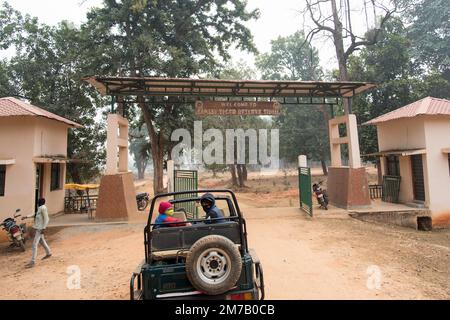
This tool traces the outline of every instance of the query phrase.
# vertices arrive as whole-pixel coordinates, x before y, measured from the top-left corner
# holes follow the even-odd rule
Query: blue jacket
[[[215,205],[215,199],[213,195],[211,194],[204,194],[201,199],[206,199],[212,202],[212,206],[208,209],[203,208],[206,214],[206,219],[208,219],[225,218],[219,208]],[[220,220],[209,221],[205,221],[205,223],[222,223],[227,221],[224,219],[218,219]]]
[[[174,227],[185,226],[186,224],[182,221],[180,220],[165,214],[159,214],[155,221],[153,229],[156,229],[166,227]],[[171,223],[169,224],[161,225],[165,223]]]

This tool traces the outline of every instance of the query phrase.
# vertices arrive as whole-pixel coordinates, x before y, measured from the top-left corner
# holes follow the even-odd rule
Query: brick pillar
[[[128,120],[119,115],[115,114],[109,114],[107,121],[107,150],[106,175],[101,178],[96,214],[96,221],[118,221],[127,220],[130,215],[137,212],[136,195],[133,179],[133,175],[128,169]]]

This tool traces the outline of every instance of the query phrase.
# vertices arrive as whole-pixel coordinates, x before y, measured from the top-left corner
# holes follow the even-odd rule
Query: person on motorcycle
[[[171,203],[167,202],[161,202],[159,208],[159,214],[155,221],[153,229],[161,228],[166,227],[171,227],[190,226],[191,224],[181,220],[173,217],[174,211],[173,205]]]
[[[22,220],[29,218],[34,218],[33,230],[35,228],[35,234],[32,247],[32,257],[30,262],[26,266],[27,268],[31,268],[35,266],[35,263],[37,255],[37,250],[39,243],[45,248],[46,254],[42,259],[43,260],[50,258],[52,255],[51,251],[46,241],[44,236],[45,230],[49,222],[48,208],[45,205],[46,199],[42,198],[38,200],[38,209],[36,213],[22,218]]]
[[[218,220],[209,221],[205,221],[205,223],[221,223],[226,222],[222,213],[220,209],[216,206],[216,202],[215,198],[212,194],[208,193],[206,193],[201,197],[200,202],[201,205],[206,214],[206,219],[216,219]]]

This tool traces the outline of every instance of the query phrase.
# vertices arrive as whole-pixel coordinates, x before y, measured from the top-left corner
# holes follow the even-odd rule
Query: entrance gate
[[[174,191],[176,192],[187,191],[198,190],[198,172],[191,170],[174,170]],[[198,219],[198,211],[195,202],[186,202],[179,204],[175,204],[175,211],[177,209],[184,208],[188,219]],[[174,198],[175,200],[183,198],[190,198],[188,196],[197,197],[196,192],[191,194],[175,195]]]
[[[329,187],[332,181],[336,187],[332,189],[334,194],[346,196],[344,205],[348,206],[354,199],[349,197],[354,194],[352,188],[359,184],[352,184],[350,178],[357,180],[362,184],[367,185],[364,174],[359,173],[364,169],[360,167],[358,135],[356,116],[352,114],[352,101],[353,97],[375,87],[374,83],[360,82],[331,82],[252,80],[236,80],[145,77],[90,76],[83,79],[94,87],[103,95],[112,96],[111,113],[121,111],[124,118],[130,105],[144,103],[149,109],[154,105],[196,105],[196,113],[200,115],[218,114],[227,115],[259,115],[264,114],[275,115],[279,113],[279,105],[308,106],[318,105],[330,107],[330,115],[333,119],[329,121],[332,166],[343,168],[348,172],[347,184],[350,192],[343,192],[339,185],[339,177],[338,170],[330,170]],[[312,199],[307,199],[311,192],[310,180],[307,188],[305,183],[301,202],[302,208],[312,215]],[[341,163],[340,150],[342,144],[348,145],[350,160],[350,168],[342,167]],[[344,98],[348,100],[348,109],[343,117],[335,118],[335,106],[339,105]],[[346,123],[347,137],[340,137],[339,132],[339,125]],[[361,205],[370,204],[369,192],[360,201]]]
[[[311,217],[313,216],[312,192],[311,181],[311,169],[307,167],[299,167],[299,180],[300,208]]]

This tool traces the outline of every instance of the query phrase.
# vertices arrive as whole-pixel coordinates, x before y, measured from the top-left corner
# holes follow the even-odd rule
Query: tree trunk
[[[154,185],[153,187],[155,196],[157,194],[164,193],[165,191],[163,181],[164,170],[163,172],[164,165],[163,154],[164,153],[160,152],[160,147],[156,148],[155,152],[152,151],[153,162],[154,166],[154,172],[153,177]]]
[[[238,183],[236,171],[236,167],[233,163],[232,165],[229,165],[229,169],[231,174],[232,180],[232,185],[234,186],[238,186]]]
[[[79,169],[76,163],[69,163],[67,166],[67,170],[70,176],[73,183],[78,184],[82,184],[82,180],[80,174]]]
[[[245,186],[243,170],[243,165],[237,165],[237,173],[238,177],[239,187],[243,187]]]
[[[326,163],[327,162],[323,159],[321,159],[321,163],[324,176],[328,176],[328,169]]]
[[[147,162],[145,159],[141,158],[136,160],[136,164],[138,172],[138,178],[139,180],[143,180],[145,177],[145,171],[147,166]]]
[[[164,192],[163,176],[164,162],[163,160],[164,156],[164,141],[156,131],[153,123],[151,114],[142,96],[138,96],[138,102],[144,118],[146,124],[150,139],[152,157],[153,161],[154,172],[153,187],[155,195]]]
[[[345,54],[344,44],[343,37],[343,27],[342,23],[339,19],[339,15],[336,3],[336,0],[331,0],[331,4],[333,16],[334,25],[333,40],[334,41],[339,68],[340,77],[340,81],[349,81],[347,65]],[[348,99],[343,99],[343,105],[345,114],[349,114],[349,104]]]
[[[246,164],[242,165],[243,175],[244,182],[246,182],[248,179],[248,171],[246,165],[244,165]]]

